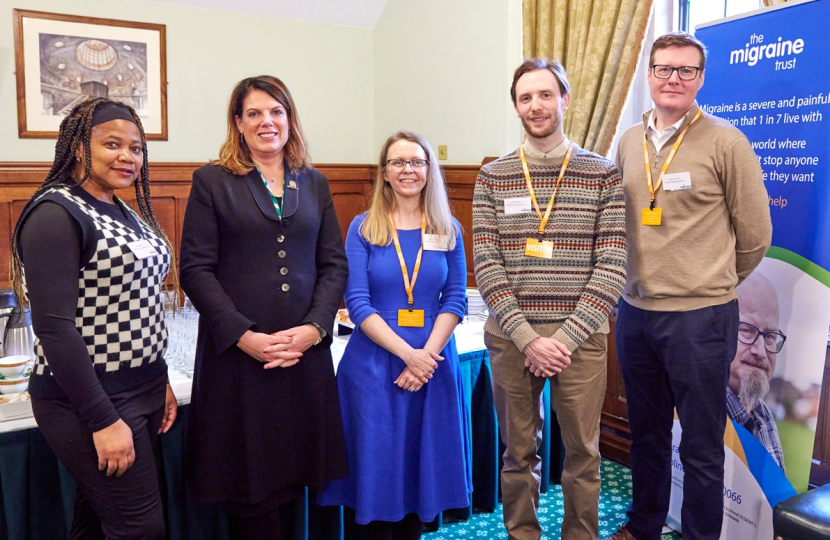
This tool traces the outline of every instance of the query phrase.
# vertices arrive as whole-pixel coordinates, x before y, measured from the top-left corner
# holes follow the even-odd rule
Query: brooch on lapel
[[[289,180],[287,185],[288,189],[296,190],[298,189],[297,186],[296,182],[293,180]]]

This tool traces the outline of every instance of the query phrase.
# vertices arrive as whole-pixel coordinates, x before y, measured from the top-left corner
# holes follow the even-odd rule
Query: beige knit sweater
[[[622,175],[626,204],[626,227],[628,244],[627,277],[622,299],[639,308],[654,311],[687,311],[725,303],[737,297],[735,288],[760,262],[770,246],[772,229],[767,195],[759,161],[748,140],[740,131],[724,120],[705,113],[688,131],[666,174],[689,171],[692,189],[671,191],[658,190],[655,207],[662,207],[662,224],[658,226],[641,225],[642,210],[650,205],[650,194],[647,184],[643,146],[643,135],[650,112],[644,115],[644,122],[628,129],[621,138],[618,149],[617,163]],[[648,142],[652,174],[655,183],[676,139],[699,109],[696,102],[677,132],[655,156],[655,146]]]

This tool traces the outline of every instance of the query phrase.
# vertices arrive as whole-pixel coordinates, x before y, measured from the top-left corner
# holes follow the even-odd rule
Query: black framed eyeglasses
[[[757,340],[759,336],[763,336],[764,348],[771,353],[778,353],[783,347],[786,340],[786,336],[780,332],[764,332],[750,323],[740,322],[738,332],[738,340],[742,343],[748,345],[753,345]]]
[[[407,164],[409,164],[413,170],[418,169],[424,169],[429,165],[429,161],[425,159],[401,160],[403,159],[391,159],[386,161],[385,165],[393,170],[398,172],[403,171]]]
[[[652,66],[652,71],[655,77],[659,79],[670,79],[674,71],[677,71],[679,80],[689,81],[695,79],[700,71],[700,67],[690,66],[673,67],[668,65],[660,65],[656,64]]]

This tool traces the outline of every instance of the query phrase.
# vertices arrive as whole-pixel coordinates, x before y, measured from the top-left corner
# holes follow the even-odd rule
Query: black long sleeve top
[[[62,206],[50,202],[44,202],[36,207],[26,219],[20,233],[19,247],[25,270],[28,295],[31,306],[33,328],[49,361],[51,371],[67,398],[93,432],[106,428],[120,418],[96,374],[85,343],[76,326],[76,315],[79,293],[78,271],[94,256],[95,242],[85,243],[80,225]],[[95,207],[97,211],[132,227],[137,226],[120,204],[110,204],[96,199],[80,188],[72,190]]]

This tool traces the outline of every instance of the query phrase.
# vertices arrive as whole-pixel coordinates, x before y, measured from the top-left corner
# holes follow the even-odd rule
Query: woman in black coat
[[[187,454],[196,500],[207,503],[223,502],[229,514],[233,539],[279,538],[279,508],[292,500],[303,485],[318,490],[328,481],[345,475],[347,470],[329,334],[345,288],[348,270],[339,226],[326,178],[311,168],[306,143],[292,97],[283,83],[274,77],[262,76],[242,80],[233,90],[228,109],[228,136],[220,151],[220,160],[196,170],[185,216],[181,250],[181,285],[200,315]]]

